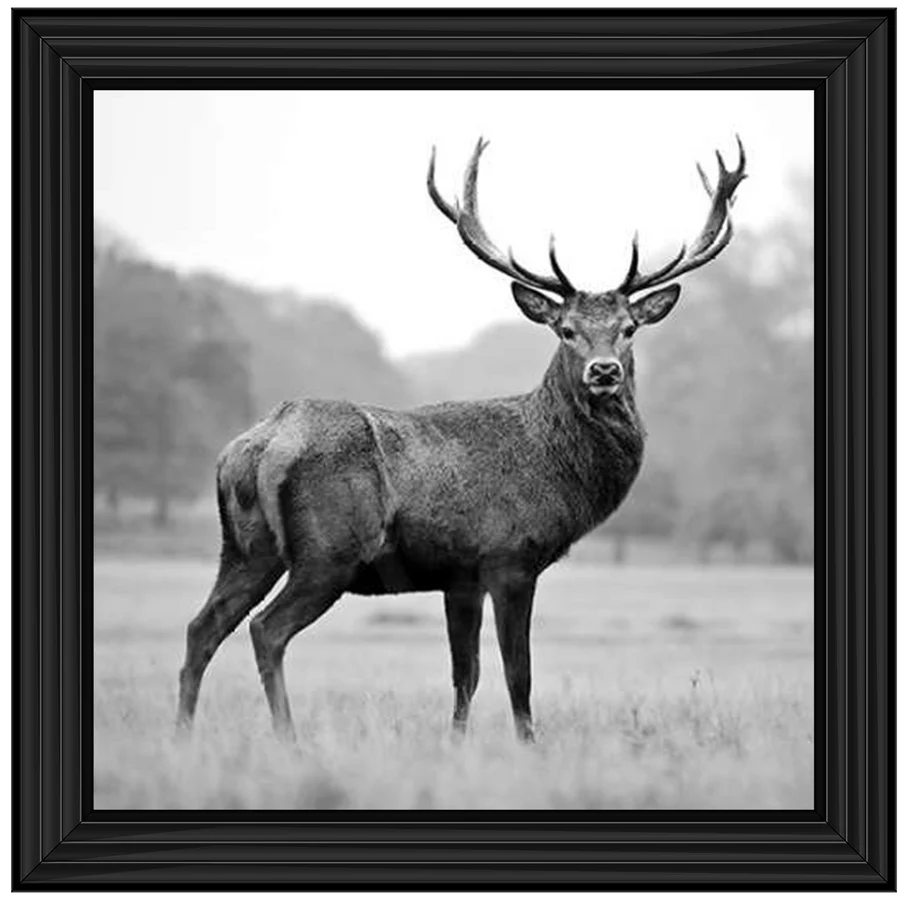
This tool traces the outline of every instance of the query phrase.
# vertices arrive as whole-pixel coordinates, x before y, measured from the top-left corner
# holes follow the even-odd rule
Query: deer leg
[[[501,651],[505,676],[517,734],[520,740],[527,743],[533,742],[534,734],[530,703],[531,684],[530,627],[535,585],[534,580],[521,580],[499,584],[491,589],[498,639]]]
[[[291,573],[287,584],[265,609],[251,619],[250,629],[258,670],[270,710],[276,734],[282,739],[293,741],[295,736],[284,678],[283,661],[287,644],[293,636],[314,622],[333,605],[343,592],[343,581],[338,588],[335,581],[319,583],[301,570]]]
[[[222,642],[236,627],[252,608],[260,603],[284,571],[284,564],[276,557],[249,559],[223,552],[215,584],[205,605],[188,625],[186,639],[186,655],[180,674],[179,701],[177,720],[178,728],[188,729],[193,722],[202,677],[212,657]]]
[[[447,591],[444,596],[445,609],[452,664],[452,677],[455,694],[455,700],[452,723],[455,734],[459,736],[465,733],[470,705],[479,681],[479,643],[484,594],[478,587]]]

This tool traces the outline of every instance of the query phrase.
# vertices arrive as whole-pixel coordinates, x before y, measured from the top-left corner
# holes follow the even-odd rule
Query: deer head
[[[719,170],[715,189],[698,163],[698,171],[711,203],[707,219],[697,238],[690,245],[684,244],[675,258],[654,272],[641,273],[637,233],[633,239],[631,261],[627,275],[619,287],[597,293],[577,289],[564,274],[557,259],[554,240],[551,235],[549,253],[552,275],[542,275],[525,268],[514,256],[511,249],[504,253],[490,240],[479,218],[477,192],[478,165],[487,142],[480,138],[466,168],[462,203],[449,204],[440,194],[435,185],[435,151],[432,152],[427,181],[429,194],[441,213],[454,223],[463,242],[479,259],[513,279],[512,290],[517,305],[530,320],[551,327],[560,339],[568,377],[574,388],[596,397],[617,394],[633,367],[631,352],[632,339],[639,327],[660,322],[672,309],[680,296],[680,285],[671,282],[717,257],[731,241],[733,230],[729,212],[736,188],[745,177],[745,150],[738,137],[739,161],[736,171],[727,170],[720,152],[716,152]],[[553,299],[544,292],[550,292],[560,299]]]

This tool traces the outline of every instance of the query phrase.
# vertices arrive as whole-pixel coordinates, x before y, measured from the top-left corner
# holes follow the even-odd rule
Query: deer
[[[249,624],[256,663],[276,735],[292,743],[296,738],[284,676],[283,659],[290,640],[325,614],[344,594],[373,595],[441,591],[450,650],[453,694],[451,735],[464,735],[479,680],[479,652],[484,598],[490,594],[515,733],[525,744],[535,740],[531,703],[531,619],[538,576],[620,506],[640,472],[646,435],[636,404],[633,340],[638,329],[661,322],[674,308],[682,290],[676,280],[717,258],[733,238],[731,208],[737,186],[746,177],[744,148],[738,136],[738,168],[729,171],[717,150],[718,178],[714,188],[698,162],[697,169],[711,205],[699,235],[658,270],[641,272],[638,235],[634,235],[627,275],[615,289],[595,292],[577,289],[561,269],[551,236],[548,274],[535,273],[492,242],[480,219],[478,197],[479,164],[487,143],[480,137],[464,173],[462,202],[447,203],[435,185],[435,147],[427,171],[427,192],[441,214],[452,223],[465,246],[480,260],[510,279],[514,301],[528,320],[552,329],[559,341],[540,385],[524,395],[482,401],[446,402],[400,411],[334,400],[299,399],[284,402],[225,447],[217,462],[216,480],[221,539],[218,574],[206,603],[187,626],[185,659],[180,674],[177,726],[188,730],[194,718],[202,676],[219,645],[287,574],[286,583]]]

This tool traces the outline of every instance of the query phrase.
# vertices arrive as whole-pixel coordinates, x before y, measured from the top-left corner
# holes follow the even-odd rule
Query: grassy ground
[[[450,674],[440,599],[436,594],[382,599],[349,596],[290,645],[285,669],[299,735],[299,748],[284,748],[272,736],[245,624],[226,641],[206,673],[194,736],[180,744],[173,734],[177,675],[183,651],[184,626],[204,600],[215,572],[212,561],[147,557],[124,559],[100,557],[95,564],[95,804],[100,809],[131,808],[558,808],[809,808],[812,804],[812,576],[809,570],[750,567],[613,567],[563,562],[546,573],[539,584],[533,633],[536,747],[523,749],[514,742],[492,621],[485,619],[481,686],[474,705],[471,734],[460,747],[449,741]]]

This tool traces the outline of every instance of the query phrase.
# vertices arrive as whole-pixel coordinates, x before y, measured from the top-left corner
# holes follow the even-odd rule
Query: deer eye
[[[575,336],[575,332],[571,327],[567,326],[562,326],[560,329],[560,333],[561,337],[565,340],[572,340]]]
[[[629,323],[623,327],[621,331],[622,336],[626,339],[630,339],[634,335],[636,328],[634,323]]]

